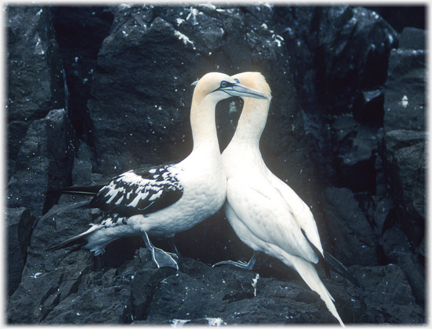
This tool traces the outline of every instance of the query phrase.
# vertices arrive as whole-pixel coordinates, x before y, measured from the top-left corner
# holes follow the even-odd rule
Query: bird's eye
[[[239,79],[235,78],[234,80],[238,83],[240,83]]]
[[[221,81],[220,87],[223,88],[227,87],[228,85],[229,84],[225,81]]]

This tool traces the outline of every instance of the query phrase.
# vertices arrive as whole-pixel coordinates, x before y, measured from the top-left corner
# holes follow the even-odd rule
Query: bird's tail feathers
[[[324,259],[326,264],[335,272],[341,275],[350,281],[355,285],[358,287],[361,287],[358,281],[349,273],[347,269],[342,263],[329,253],[325,251],[324,252]]]
[[[88,236],[92,234],[94,232],[102,227],[103,226],[97,225],[92,225],[92,227],[86,231],[78,235],[74,236],[59,243],[47,249],[48,250],[56,250],[64,248],[71,246],[75,246],[74,250],[80,249],[83,246],[87,244],[87,240]]]
[[[46,194],[63,194],[82,195],[87,195],[92,196],[96,195],[103,186],[104,185],[94,185],[90,186],[72,186],[53,190],[47,191]]]
[[[321,252],[309,239],[306,234],[306,232],[302,229],[303,234],[316,254],[318,255],[319,260],[325,271],[327,279],[330,277],[330,269],[346,278],[359,288],[360,286],[359,282],[351,275],[343,264],[332,255],[325,251]]]
[[[329,278],[331,274],[330,273],[329,265],[325,260],[325,251],[318,249],[315,244],[312,243],[308,237],[306,233],[302,228],[301,230],[304,236],[315,253],[318,257],[318,264],[319,264],[324,268],[326,277]]]
[[[290,262],[294,265],[295,269],[300,275],[305,282],[310,288],[312,290],[316,292],[324,302],[329,310],[332,314],[339,322],[341,326],[345,326],[337,311],[337,310],[333,302],[334,299],[329,292],[319,277],[314,265],[298,257],[292,257],[295,259],[290,259]]]

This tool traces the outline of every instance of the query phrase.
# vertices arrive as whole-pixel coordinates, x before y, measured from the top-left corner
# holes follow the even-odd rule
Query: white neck
[[[217,101],[207,96],[202,99],[198,100],[192,104],[190,117],[193,141],[193,151],[199,148],[204,147],[208,149],[209,151],[215,149],[219,152],[219,145],[217,137],[216,123],[215,114],[215,109]]]
[[[250,98],[245,98],[243,109],[237,125],[235,133],[232,139],[231,143],[240,143],[259,149],[259,142],[267,120],[269,105],[269,101],[265,100]]]

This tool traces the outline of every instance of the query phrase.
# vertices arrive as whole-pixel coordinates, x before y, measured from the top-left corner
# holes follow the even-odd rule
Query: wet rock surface
[[[274,173],[289,184],[311,208],[316,220],[324,249],[341,260],[359,283],[359,287],[333,271],[328,279],[319,264],[318,271],[345,323],[425,323],[425,151],[427,144],[425,129],[425,26],[392,26],[399,14],[393,7],[376,9],[346,6],[324,7],[268,6],[234,7],[206,5],[184,6],[119,5],[110,7],[9,6],[6,11],[8,32],[8,257],[8,324],[197,324],[206,325],[239,324],[337,323],[318,296],[310,290],[296,273],[275,259],[262,256],[252,272],[226,265],[214,268],[210,265],[226,259],[248,260],[253,252],[237,238],[221,211],[190,230],[177,234],[174,240],[181,254],[180,270],[156,269],[140,237],[118,240],[107,247],[105,254],[95,257],[86,250],[47,250],[50,246],[87,229],[98,214],[93,210],[76,207],[86,197],[46,196],[45,191],[73,184],[80,185],[145,164],[182,160],[192,149],[189,114],[193,88],[190,84],[211,70],[232,74],[249,70],[262,72],[272,88],[273,99],[261,146],[264,159]],[[216,116],[221,150],[229,143],[241,111],[242,100],[232,99],[219,103]],[[166,241],[154,239],[157,246],[168,249]]]

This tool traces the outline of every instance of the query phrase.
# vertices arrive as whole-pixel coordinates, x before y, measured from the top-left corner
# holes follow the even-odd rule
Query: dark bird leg
[[[180,256],[181,258],[181,256],[174,242],[174,237],[169,237],[167,241],[173,254],[176,254],[178,259]]]
[[[175,254],[169,253],[166,252],[161,249],[154,247],[149,238],[146,232],[142,232],[142,237],[146,246],[150,251],[152,255],[152,258],[154,262],[158,268],[164,267],[168,267],[175,268],[176,270],[180,270],[179,269],[178,265],[174,257],[178,258]]]
[[[239,261],[234,261],[230,260],[224,261],[219,262],[213,265],[213,267],[223,265],[233,265],[237,267],[249,270],[252,270],[256,262],[259,252],[255,251],[249,262]]]

